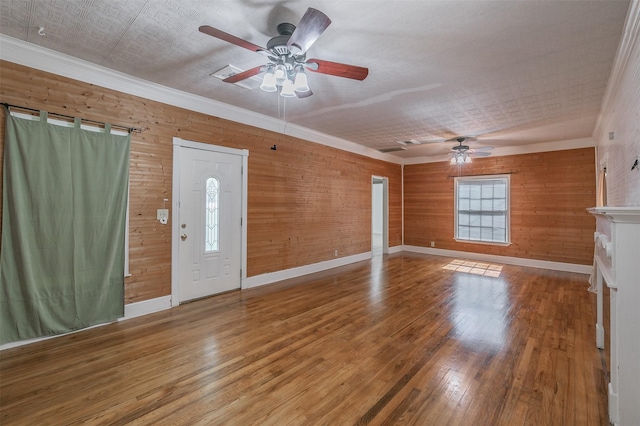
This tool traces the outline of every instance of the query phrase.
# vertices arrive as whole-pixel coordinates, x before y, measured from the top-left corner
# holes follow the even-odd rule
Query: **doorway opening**
[[[372,176],[372,199],[371,222],[371,246],[372,256],[378,256],[388,252],[388,177]]]

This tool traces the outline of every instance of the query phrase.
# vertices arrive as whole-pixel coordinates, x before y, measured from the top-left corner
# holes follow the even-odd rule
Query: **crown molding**
[[[640,35],[640,0],[631,0],[621,39],[608,82],[603,99],[600,112],[592,136],[596,141],[606,140],[607,129],[602,128],[607,124],[604,121],[606,112],[611,110],[612,104],[615,100],[616,95],[620,93],[619,89],[627,68],[629,60]]]
[[[417,164],[448,161],[449,155],[427,156],[404,158],[378,151],[374,149],[274,118],[203,97],[174,89],[154,83],[30,43],[0,34],[0,59],[21,65],[151,100],[160,102],[193,111],[324,145],[371,158],[397,164]],[[614,66],[614,74],[618,77],[610,79],[604,102],[611,102],[613,90],[619,83],[638,32],[640,12],[639,0],[633,0],[629,14],[634,19],[628,20],[624,38]],[[501,156],[590,147],[596,146],[596,138],[590,138],[499,148],[492,151],[492,156]],[[602,113],[598,119],[598,125],[601,120]]]
[[[294,137],[376,159],[398,164],[402,163],[401,159],[355,143],[274,118],[203,97],[174,89],[151,82],[30,43],[0,34],[0,59],[10,62],[102,87],[216,117]]]
[[[577,139],[551,142],[547,142],[534,144],[497,148],[491,151],[491,157],[526,154],[584,148],[595,147],[597,142],[592,138]],[[419,164],[449,161],[451,156],[447,155],[431,156],[427,156],[408,158],[404,160],[404,165]],[[484,158],[480,156],[478,159]]]

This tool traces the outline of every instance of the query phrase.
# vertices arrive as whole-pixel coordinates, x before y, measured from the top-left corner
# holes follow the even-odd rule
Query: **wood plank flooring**
[[[504,265],[498,277],[479,275],[486,266],[450,265],[455,259],[417,254],[399,253],[272,285],[210,297],[162,312],[0,352],[0,425],[88,424],[195,425],[607,425],[605,383],[600,353],[595,346],[595,299],[587,290],[586,275]]]

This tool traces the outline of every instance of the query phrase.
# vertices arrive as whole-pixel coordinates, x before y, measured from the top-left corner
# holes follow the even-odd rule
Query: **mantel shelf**
[[[587,209],[591,214],[598,216],[604,216],[613,222],[622,223],[640,223],[640,207],[616,207],[604,206],[602,207],[595,207]]]

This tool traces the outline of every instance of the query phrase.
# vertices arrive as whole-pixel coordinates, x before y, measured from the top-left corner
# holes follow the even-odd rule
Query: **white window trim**
[[[511,215],[510,194],[510,174],[497,174],[493,175],[471,176],[464,176],[454,177],[454,241],[462,243],[477,244],[497,246],[508,246],[512,244],[511,239],[511,234],[510,230],[511,226],[510,213]],[[507,207],[506,222],[507,220],[506,233],[506,242],[499,242],[481,241],[465,239],[461,239],[457,237],[458,229],[458,181],[465,181],[492,180],[506,178],[507,184],[506,199]]]

